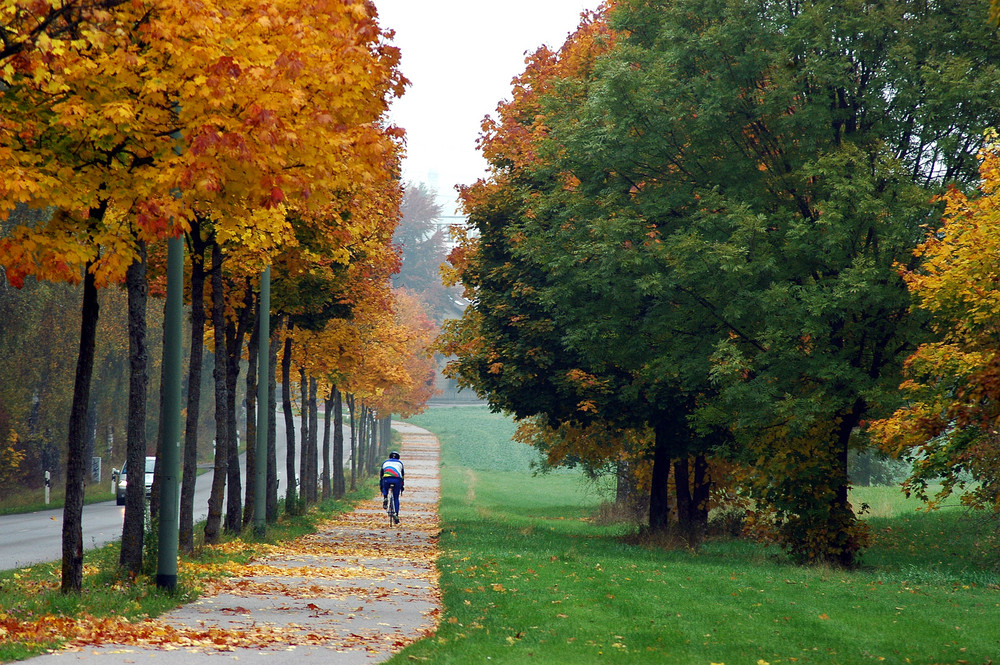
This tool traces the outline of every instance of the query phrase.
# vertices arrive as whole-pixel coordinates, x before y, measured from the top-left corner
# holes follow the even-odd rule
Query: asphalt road
[[[62,509],[4,516],[0,516],[0,570],[4,570],[62,559]],[[102,546],[121,537],[125,506],[117,506],[113,500],[84,506],[82,522],[85,549],[90,549]],[[195,522],[205,519],[213,474],[210,470],[198,477],[195,494]],[[285,453],[284,422],[280,412],[276,420],[277,430],[277,461],[279,485],[279,497],[283,495],[285,485]],[[351,431],[345,425],[345,448]],[[243,467],[243,490],[245,491],[245,467]]]
[[[62,534],[63,512],[59,509],[4,516],[0,516],[0,570],[4,570],[61,559],[62,555]],[[125,508],[112,501],[86,505],[83,510],[82,524],[85,548],[92,549],[121,538]],[[196,484],[195,501],[195,523],[207,517],[207,503],[211,488],[212,471],[199,476]]]

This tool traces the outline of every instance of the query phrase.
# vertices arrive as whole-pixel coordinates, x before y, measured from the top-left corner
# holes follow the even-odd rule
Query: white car
[[[113,474],[117,475],[116,490],[116,505],[125,505],[125,500],[127,484],[126,473],[124,467],[119,470],[113,469]],[[153,482],[156,456],[147,456],[145,459],[145,495],[147,499],[150,497]]]

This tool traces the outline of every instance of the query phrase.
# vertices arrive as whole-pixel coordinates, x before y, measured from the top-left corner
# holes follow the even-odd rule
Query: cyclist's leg
[[[391,484],[392,490],[392,496],[393,504],[395,508],[395,512],[398,516],[399,510],[400,483],[394,482]]]
[[[380,490],[383,497],[383,509],[387,508],[388,504],[388,492],[389,488],[385,478],[380,480]]]

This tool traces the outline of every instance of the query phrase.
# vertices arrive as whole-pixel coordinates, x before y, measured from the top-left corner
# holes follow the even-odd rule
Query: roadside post
[[[270,343],[269,319],[270,315],[270,283],[271,269],[269,265],[261,274],[259,312],[257,405],[256,456],[254,508],[254,532],[257,537],[264,537],[266,530],[267,462],[267,444],[270,414],[268,409],[270,373],[268,348]]]
[[[183,307],[184,253],[183,235],[168,239],[166,299],[164,317],[164,339],[162,376],[163,394],[162,399],[163,409],[160,420],[160,500],[156,586],[173,591],[177,584],[179,536],[180,452],[181,418],[182,356],[181,346]],[[174,142],[174,154],[180,156],[183,151],[183,137],[179,128],[170,135]],[[176,101],[173,110],[179,119],[181,107]],[[172,193],[176,199],[181,197],[180,189],[175,189]]]
[[[160,457],[160,507],[158,533],[158,554],[156,583],[158,587],[173,590],[177,585],[179,518],[179,484],[181,413],[181,384],[182,362],[181,353],[183,286],[183,240],[179,237],[168,239],[167,280],[167,300],[165,310],[164,361],[163,365],[164,405],[160,426],[162,430]]]
[[[50,501],[50,487],[51,475],[50,471],[45,471],[44,474],[45,483],[44,488],[44,497],[45,505],[49,505]]]

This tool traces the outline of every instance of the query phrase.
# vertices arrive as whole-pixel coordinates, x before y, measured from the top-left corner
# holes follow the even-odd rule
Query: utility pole
[[[182,356],[181,352],[183,287],[183,241],[181,237],[168,239],[167,284],[167,299],[165,311],[164,361],[162,370],[164,374],[164,410],[161,415],[160,486],[160,506],[158,536],[158,559],[156,582],[158,587],[172,590],[176,588],[178,567],[177,563],[179,524],[179,505]]]
[[[269,364],[270,326],[270,283],[271,269],[269,265],[261,274],[260,289],[258,336],[257,426],[256,435],[256,464],[255,477],[256,489],[254,495],[254,532],[257,537],[263,537],[266,532],[267,462],[267,443],[269,427],[269,418],[274,416],[268,410],[269,398],[270,368]]]

